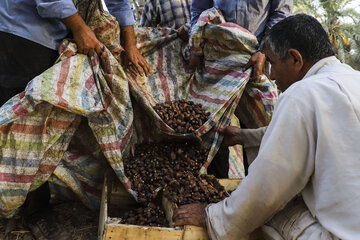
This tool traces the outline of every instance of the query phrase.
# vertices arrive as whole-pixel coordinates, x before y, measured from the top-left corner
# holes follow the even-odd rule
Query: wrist
[[[200,222],[200,225],[205,228],[207,228],[207,209],[209,205],[210,204],[205,203],[207,204],[203,204],[203,209],[204,209],[202,214],[202,218]]]
[[[242,130],[239,129],[238,134],[236,136],[236,140],[237,144],[242,145],[244,144],[244,139],[242,135]]]
[[[129,51],[138,50],[136,44],[135,43],[131,44],[127,43],[129,44],[125,44],[124,47],[125,51]]]
[[[70,29],[72,33],[76,33],[81,31],[87,26],[81,17],[78,13],[76,13],[66,18],[62,19],[62,22]]]
[[[120,37],[122,46],[124,46],[124,49],[128,51],[136,48],[137,50],[136,43],[136,39],[134,30],[133,26],[122,26],[120,30]]]

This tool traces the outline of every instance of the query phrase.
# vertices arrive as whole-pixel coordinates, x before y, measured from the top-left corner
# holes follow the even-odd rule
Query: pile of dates
[[[188,141],[184,142],[172,142],[150,143],[144,143],[136,146],[134,156],[124,159],[125,174],[131,181],[131,188],[137,192],[137,198],[139,203],[147,203],[153,201],[156,197],[160,188],[164,188],[167,186],[173,186],[175,180],[180,180],[184,176],[196,176],[207,158],[208,152],[202,149],[199,143],[194,141]]]
[[[144,205],[155,201],[160,190],[171,201],[179,205],[194,203],[215,203],[220,201],[228,196],[228,194],[215,178],[207,175],[198,175],[200,169],[207,160],[208,152],[201,147],[200,143],[193,141],[187,141],[183,142],[173,142],[145,143],[136,146],[135,155],[124,160],[125,174],[130,180],[132,184],[131,188],[137,192],[138,202]]]
[[[183,205],[193,203],[216,203],[222,200],[228,196],[228,193],[224,189],[217,181],[214,177],[209,176],[205,175],[196,176],[189,174],[181,174],[178,179],[173,179],[164,189],[164,195],[171,201],[179,205]]]
[[[169,102],[155,105],[154,109],[163,121],[175,131],[179,133],[189,133],[193,132],[199,128],[208,120],[210,113],[205,111],[200,104],[196,104],[192,101],[180,100]]]
[[[146,226],[150,226],[165,227],[169,226],[165,213],[158,205],[157,207],[154,203],[150,203],[144,208],[138,208],[125,213],[121,218],[121,223],[125,224],[129,224]]]

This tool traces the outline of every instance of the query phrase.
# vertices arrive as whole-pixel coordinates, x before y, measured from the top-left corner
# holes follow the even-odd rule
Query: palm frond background
[[[348,64],[359,71],[360,67],[360,13],[354,9],[357,9],[349,6],[352,6],[360,7],[360,2],[356,0],[294,0],[294,14],[299,13],[305,13],[313,16],[317,18],[327,32],[330,40],[333,46],[337,56],[341,61]]]

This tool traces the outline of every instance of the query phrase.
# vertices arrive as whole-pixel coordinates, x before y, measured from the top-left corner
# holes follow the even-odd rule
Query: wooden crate
[[[117,212],[119,215],[124,212],[138,207],[138,205],[133,197],[126,190],[117,178],[111,173],[107,172],[105,175],[102,196],[100,213],[98,239],[101,240],[133,240],[182,240],[183,229],[179,228],[151,227],[123,224],[119,223],[120,219],[113,215],[112,212]]]
[[[116,177],[111,174],[107,173],[105,177],[103,189],[99,223],[99,230],[98,239],[101,240],[168,240],[210,240],[205,228],[188,225],[181,228],[180,227],[172,228],[139,226],[135,225],[119,224],[119,218],[112,216],[112,212],[120,213],[137,207],[137,204],[133,198],[125,189]],[[241,181],[240,179],[219,179],[220,184],[224,186],[227,191],[234,191]],[[173,210],[163,198],[164,207],[168,217],[173,215],[168,212]],[[258,240],[258,234],[253,234],[249,236],[239,239],[240,240]]]

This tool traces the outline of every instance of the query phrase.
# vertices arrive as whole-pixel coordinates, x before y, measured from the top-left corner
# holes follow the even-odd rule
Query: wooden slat
[[[99,218],[98,237],[99,240],[102,240],[103,238],[105,227],[106,221],[108,217],[108,189],[109,181],[108,174],[105,173],[104,182],[102,191],[101,202]]]
[[[208,235],[205,229],[201,227],[188,225],[184,227],[184,231],[183,240],[210,240]],[[249,240],[251,239],[247,236],[247,237],[240,238],[237,240]]]
[[[116,224],[107,224],[105,232],[104,240],[182,240],[183,230],[180,229],[178,230],[170,228],[148,227],[144,227],[132,225]]]
[[[206,229],[200,227],[187,225],[182,228],[170,228],[148,227],[139,226],[114,223],[110,223],[106,219],[110,220],[109,212],[109,204],[117,205],[127,209],[133,208],[135,201],[129,193],[125,189],[121,183],[117,179],[113,179],[108,175],[104,178],[113,183],[111,184],[107,183],[105,179],[103,196],[102,203],[101,216],[99,230],[99,239],[104,240],[123,240],[127,239],[132,240],[132,239],[141,240],[209,240],[209,238]],[[234,191],[241,182],[241,179],[219,179],[219,183],[224,186],[226,191]],[[167,218],[171,220],[174,207],[174,204],[163,198],[163,204],[167,214]],[[250,240],[250,237],[240,238],[239,240]],[[110,193],[106,192],[111,189]],[[103,231],[100,230],[102,227]]]
[[[184,233],[183,240],[209,240],[208,234],[207,233],[205,228],[195,226],[187,225],[185,226],[184,227]]]
[[[201,227],[189,225],[185,225],[187,226],[184,226],[184,231],[183,240],[210,240],[208,235],[206,229]],[[218,179],[220,184],[224,187],[226,191],[234,191],[238,186],[241,183],[241,179]],[[250,240],[249,236],[243,238],[239,238],[239,240]],[[172,205],[168,203],[168,206],[175,206],[173,205]]]

